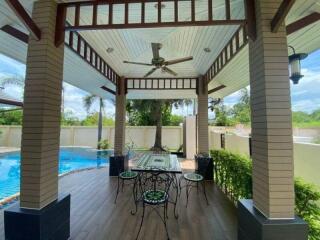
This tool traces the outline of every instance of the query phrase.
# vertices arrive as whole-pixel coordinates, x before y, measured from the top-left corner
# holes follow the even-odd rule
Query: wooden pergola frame
[[[242,49],[248,42],[249,38],[255,41],[256,35],[255,9],[254,0],[244,0],[245,6],[245,19],[232,19],[230,4],[230,0],[225,0],[225,13],[226,19],[220,20],[214,20],[212,9],[213,0],[208,0],[208,20],[196,20],[196,11],[195,0],[98,0],[96,1],[78,1],[58,4],[56,23],[56,30],[55,43],[57,47],[65,41],[65,32],[67,31],[69,35],[69,41],[66,45],[114,84],[115,84],[120,77],[92,47],[86,41],[80,34],[74,31],[85,30],[95,30],[141,28],[177,27],[194,26],[235,25],[239,25],[239,29],[234,34],[206,72],[203,79],[209,84],[213,79]],[[157,18],[157,22],[146,22],[145,15],[145,5],[149,3],[155,3],[159,6],[163,3],[168,3],[170,2],[174,4],[174,20],[171,22],[162,22],[162,8],[158,7]],[[8,4],[31,33],[38,41],[41,37],[41,31],[33,21],[18,0],[5,0]],[[296,0],[283,0],[270,25],[272,31],[276,32],[280,25],[284,20]],[[319,20],[320,13],[313,13],[287,26],[287,34],[290,34]],[[180,20],[178,16],[179,10],[179,2],[188,1],[191,3],[190,10],[191,17],[190,21]],[[141,18],[139,23],[130,23],[129,20],[130,11],[129,4],[141,4]],[[80,25],[81,7],[92,7],[92,22],[88,25]],[[24,33],[6,24],[1,30],[25,42],[28,40],[28,36]],[[123,5],[124,9],[124,22],[120,24],[113,24],[113,17],[114,5]],[[98,7],[108,5],[108,24],[98,24]],[[68,8],[75,8],[75,16],[73,24],[67,23],[66,20]],[[103,86],[101,88],[111,93],[115,92]],[[242,39],[241,44],[240,42],[240,32]],[[126,91],[131,88],[126,87]],[[212,93],[214,89],[208,91]],[[165,89],[174,89],[171,87]],[[174,78],[177,79],[185,79],[183,78]]]

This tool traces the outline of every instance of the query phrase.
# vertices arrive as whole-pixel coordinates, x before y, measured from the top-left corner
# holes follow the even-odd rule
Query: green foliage
[[[81,121],[81,125],[84,126],[97,126],[98,124],[99,118],[99,114],[98,112],[94,112],[94,113],[89,114],[85,119]],[[114,119],[106,117],[103,117],[102,120],[104,126],[114,126],[115,124],[115,123]]]
[[[184,105],[190,105],[189,101],[185,100],[185,102],[182,100],[129,100],[127,102],[126,109],[128,113],[128,122],[130,126],[152,126],[156,125],[157,117],[156,119],[157,114],[157,110],[155,106],[158,104],[161,104],[162,119],[162,126],[177,126],[183,121],[183,117],[178,115],[174,115],[170,112],[172,112],[172,107],[178,107]]]
[[[296,208],[296,212],[298,216],[302,217],[305,221],[309,223],[309,230],[310,240],[320,240],[320,208],[317,203],[320,199],[320,192],[312,185],[304,182],[300,177],[295,180]]]
[[[241,90],[241,95],[239,103],[235,104],[232,108],[231,110],[231,114],[235,122],[246,124],[249,124],[251,121],[250,101],[250,97],[247,88],[245,88]]]
[[[248,90],[245,88],[241,90],[241,96],[239,102],[229,109],[224,105],[223,101],[219,101],[212,106],[210,107],[213,112],[214,110],[215,116],[214,125],[219,126],[232,126],[238,123],[247,124],[249,124],[251,120],[250,115],[250,98]]]
[[[109,141],[106,139],[99,141],[98,144],[98,149],[103,149],[106,150],[104,149],[109,149],[110,145]]]
[[[320,127],[320,109],[319,109],[309,114],[305,112],[300,111],[292,113],[292,118],[294,127],[305,128],[316,127]]]
[[[215,179],[216,183],[231,199],[235,203],[242,198],[252,198],[252,161],[247,157],[236,154],[223,150],[211,150],[211,156],[213,157],[215,168]],[[307,222],[309,226],[309,240],[319,240],[320,232],[320,207],[316,204],[320,199],[320,193],[313,185],[306,183],[301,179],[295,179],[295,186],[296,214]]]
[[[71,111],[67,111],[61,115],[61,125],[64,126],[77,126],[81,125],[81,121],[76,117],[75,117]]]
[[[22,120],[23,112],[22,110],[14,110],[12,111],[8,111],[0,112],[0,125],[20,125],[22,124]]]
[[[170,120],[168,124],[166,125],[171,126],[179,126],[182,122],[183,124],[183,118],[184,120],[183,116],[179,115],[174,115],[173,113],[170,117]]]
[[[251,160],[244,156],[234,154],[224,150],[214,150],[210,152],[212,157],[213,157],[215,169],[215,182],[229,195],[232,200],[236,203],[238,199],[243,198],[252,198],[252,176],[251,178],[252,171],[252,167]]]

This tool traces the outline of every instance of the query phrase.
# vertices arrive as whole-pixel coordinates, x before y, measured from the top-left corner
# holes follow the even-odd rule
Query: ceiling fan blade
[[[152,66],[152,64],[148,63],[135,62],[127,61],[123,61],[123,63],[131,64],[140,65],[148,66]]]
[[[166,66],[175,64],[179,63],[193,60],[193,58],[191,55],[190,57],[186,57],[178,59],[172,60],[171,60],[164,62],[164,66],[165,64]]]
[[[161,44],[159,43],[151,43],[152,47],[153,57],[155,59],[159,59],[160,57],[159,51],[161,48]]]
[[[175,76],[179,75],[178,74],[172,70],[164,66],[163,68],[162,66],[162,69],[163,71]]]
[[[148,73],[144,75],[145,78],[149,76],[154,73],[157,69],[158,68],[152,68]]]

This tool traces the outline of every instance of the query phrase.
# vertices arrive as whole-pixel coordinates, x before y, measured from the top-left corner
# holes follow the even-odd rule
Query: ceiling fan
[[[192,60],[194,58],[191,56],[173,60],[166,61],[164,58],[160,57],[160,56],[159,52],[163,44],[159,43],[151,43],[152,47],[153,57],[151,61],[151,63],[146,63],[127,61],[123,61],[124,63],[140,65],[149,66],[154,66],[151,70],[144,75],[144,77],[147,77],[154,73],[157,69],[161,69],[162,72],[165,72],[172,75],[177,76],[178,74],[169,68],[167,66],[175,64]]]

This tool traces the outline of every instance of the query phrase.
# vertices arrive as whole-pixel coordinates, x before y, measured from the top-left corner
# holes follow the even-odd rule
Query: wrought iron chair
[[[117,199],[120,189],[120,180],[121,182],[121,189],[123,193],[123,187],[124,189],[125,182],[129,182],[125,184],[128,185],[133,185],[133,197],[135,202],[136,200],[137,191],[136,190],[138,173],[137,172],[129,171],[126,171],[119,173],[118,178],[117,189],[115,198],[114,203],[115,205],[117,200]]]
[[[170,187],[172,183],[173,179],[169,174],[158,172],[151,172],[143,177],[146,179],[141,179],[141,175],[139,175],[139,186],[141,193],[141,199],[143,210],[140,224],[138,233],[136,239],[138,239],[142,228],[145,215],[146,207],[150,207],[152,211],[155,211],[160,218],[164,224],[166,233],[167,235],[167,239],[169,239],[169,236],[167,228],[168,209],[169,195]],[[163,208],[163,216],[161,216],[161,208]],[[134,215],[136,213],[130,212]],[[146,184],[147,181],[150,184]]]
[[[197,194],[199,191],[199,184],[201,184],[202,185],[203,193],[205,197],[207,203],[209,206],[209,204],[206,193],[205,183],[205,179],[206,171],[210,163],[210,158],[205,158],[205,164],[204,162],[205,167],[192,173],[185,173],[181,176],[179,180],[179,185],[180,193],[181,195],[181,189],[184,187],[186,188],[186,199],[187,197],[186,206],[187,208],[189,196],[191,189],[195,187],[197,188]],[[183,179],[186,183],[185,186],[180,186]]]

